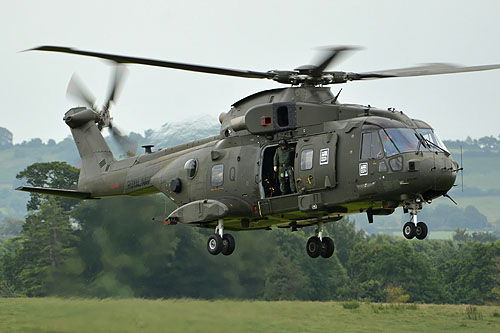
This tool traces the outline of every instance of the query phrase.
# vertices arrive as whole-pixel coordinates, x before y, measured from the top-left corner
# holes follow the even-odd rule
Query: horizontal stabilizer
[[[47,188],[41,187],[36,187],[23,186],[16,188],[16,190],[35,193],[58,196],[70,198],[83,200],[84,199],[98,199],[96,198],[91,198],[91,193],[87,192],[82,192],[74,190],[62,189]]]

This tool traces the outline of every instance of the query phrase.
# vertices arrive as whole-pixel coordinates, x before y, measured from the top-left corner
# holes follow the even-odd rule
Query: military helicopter
[[[365,213],[372,224],[375,216],[392,214],[399,206],[411,217],[403,227],[403,235],[408,239],[426,239],[428,226],[417,218],[424,205],[441,196],[447,196],[461,168],[430,125],[391,108],[383,109],[363,105],[341,104],[327,86],[352,81],[455,73],[499,69],[500,64],[466,67],[444,64],[431,64],[414,67],[361,73],[326,70],[328,66],[354,48],[345,45],[323,49],[323,57],[313,65],[301,66],[293,70],[272,70],[264,72],[222,68],[86,51],[56,46],[40,46],[30,50],[68,53],[110,60],[117,65],[114,82],[103,108],[98,110],[84,89],[73,81],[73,94],[85,102],[86,107],[75,107],[65,113],[64,120],[70,129],[82,160],[77,189],[58,189],[22,186],[17,190],[81,199],[94,199],[115,196],[163,193],[179,207],[170,214],[159,219],[166,225],[184,224],[216,229],[207,239],[208,253],[230,255],[235,249],[235,238],[225,231],[289,228],[293,231],[309,226],[316,226],[316,234],[307,240],[306,251],[310,257],[330,257],[334,251],[334,240],[323,235],[323,225],[350,214]],[[116,160],[100,132],[106,126],[126,146],[125,138],[113,125],[109,109],[120,81],[123,64],[138,64],[245,78],[273,80],[288,87],[261,91],[233,103],[229,111],[220,114],[220,135],[154,151],[151,145],[144,146],[145,154]],[[281,148],[292,152],[287,165],[275,165]],[[276,180],[276,171],[282,166],[288,168],[288,183]]]

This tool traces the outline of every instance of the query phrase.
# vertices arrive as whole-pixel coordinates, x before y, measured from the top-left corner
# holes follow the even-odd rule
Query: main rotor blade
[[[108,110],[109,108],[111,103],[113,102],[117,95],[121,87],[124,77],[126,73],[126,69],[124,65],[117,64],[114,69],[114,77],[112,82],[110,86],[109,93],[104,105],[103,109]]]
[[[68,85],[66,94],[68,97],[72,97],[82,102],[91,109],[95,109],[95,99],[93,95],[88,91],[75,73],[74,73]]]
[[[339,62],[340,59],[346,55],[349,51],[358,50],[358,47],[350,46],[335,46],[331,47],[325,47],[318,49],[324,52],[323,57],[316,59],[318,60],[314,67],[316,67],[311,73],[312,76],[320,76],[324,72],[327,67],[335,62]]]
[[[395,77],[406,77],[421,76],[434,75],[481,71],[491,70],[500,68],[500,64],[473,66],[462,66],[444,63],[432,63],[419,66],[396,69],[385,70],[361,73],[348,73],[349,80],[354,80],[373,79]]]
[[[199,65],[150,59],[117,55],[111,54],[78,50],[66,47],[52,46],[42,46],[27,50],[28,51],[34,50],[67,53],[87,56],[110,60],[118,63],[127,64],[138,64],[177,69],[198,72],[213,74],[232,76],[247,78],[272,79],[274,74],[266,72],[261,72],[214,67]]]

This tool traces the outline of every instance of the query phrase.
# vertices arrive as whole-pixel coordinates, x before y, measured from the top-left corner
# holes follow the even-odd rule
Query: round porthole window
[[[184,168],[185,169],[187,173],[187,177],[190,178],[190,179],[195,177],[197,169],[197,163],[196,159],[190,159],[185,163]]]

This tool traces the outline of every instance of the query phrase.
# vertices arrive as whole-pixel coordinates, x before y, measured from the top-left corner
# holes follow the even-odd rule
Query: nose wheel
[[[425,239],[428,233],[428,229],[427,225],[423,222],[418,222],[416,227],[415,230],[415,236],[416,238],[421,240]]]
[[[306,245],[306,250],[308,255],[312,258],[316,258],[320,256],[324,258],[328,258],[332,256],[334,252],[334,243],[332,239],[328,237],[323,237],[323,223],[318,223],[318,227],[316,231],[316,235],[309,238]]]
[[[419,208],[413,207],[410,214],[411,218],[411,221],[404,224],[403,229],[403,233],[404,237],[408,239],[412,239],[415,237],[420,240],[425,239],[428,233],[428,228],[425,222],[418,222],[417,216]],[[421,210],[421,205],[420,208]]]
[[[220,252],[224,255],[229,255],[233,253],[235,248],[235,241],[234,237],[230,234],[223,234],[224,224],[223,219],[220,219],[217,226],[215,230],[215,234],[209,236],[207,243],[207,249],[209,253],[213,255],[218,255]]]

